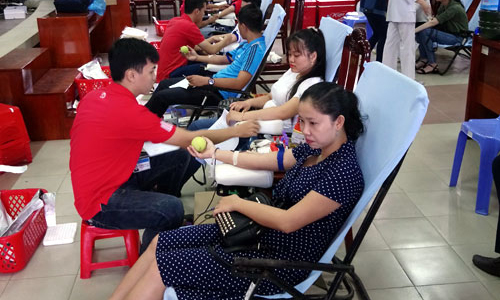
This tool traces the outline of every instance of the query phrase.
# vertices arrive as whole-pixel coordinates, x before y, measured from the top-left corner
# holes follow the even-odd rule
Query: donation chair
[[[359,98],[361,112],[365,119],[365,132],[358,140],[356,144],[356,150],[365,181],[365,188],[360,200],[321,259],[318,263],[281,261],[279,260],[236,258],[232,266],[232,271],[235,276],[241,276],[251,278],[256,286],[255,291],[262,280],[268,280],[282,288],[285,292],[281,294],[269,296],[260,296],[251,291],[249,299],[282,299],[286,298],[301,299],[333,299],[337,293],[341,283],[344,283],[349,294],[345,298],[352,298],[354,291],[351,285],[345,278],[346,273],[352,278],[359,299],[370,299],[360,279],[356,274],[352,262],[357,251],[384,198],[397,174],[406,153],[417,133],[427,110],[428,102],[427,93],[423,86],[393,70],[377,62],[366,63],[364,72],[359,81],[355,92]],[[347,233],[374,196],[375,196],[352,243],[343,259],[334,256]],[[294,268],[311,270],[309,277],[300,284],[293,286],[278,278],[274,272],[280,268]],[[320,276],[322,272],[336,273],[334,280],[324,295],[303,295]],[[396,97],[393,90],[387,87],[398,86],[398,92]]]
[[[266,62],[267,57],[272,48],[272,46],[286,14],[283,8],[279,5],[275,5],[269,22],[265,30],[263,35],[265,38],[266,48],[266,52],[257,70],[245,87],[241,90],[236,90],[217,88],[220,90],[238,93],[240,97],[248,97],[254,89],[257,79],[262,71]],[[198,106],[194,105],[172,105],[171,108],[176,109],[191,109],[194,111],[191,116],[187,126],[199,118],[203,110],[207,109],[212,110],[217,110],[217,107],[206,107],[204,103]],[[207,97],[213,97],[222,100],[220,94],[207,91]]]

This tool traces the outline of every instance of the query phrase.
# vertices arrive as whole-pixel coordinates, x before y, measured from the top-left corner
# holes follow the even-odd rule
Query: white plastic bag
[[[86,79],[108,79],[109,77],[103,72],[100,64],[98,60],[96,59],[95,59],[91,61],[78,68],[78,69]]]
[[[42,208],[44,204],[40,197],[40,190],[35,193],[35,194],[31,201],[22,209],[18,215],[13,221],[11,225],[8,228],[6,232],[4,232],[2,236],[9,236],[13,234],[18,232],[32,213]]]
[[[2,202],[0,202],[0,237],[5,232],[12,223],[12,219],[5,209]]]

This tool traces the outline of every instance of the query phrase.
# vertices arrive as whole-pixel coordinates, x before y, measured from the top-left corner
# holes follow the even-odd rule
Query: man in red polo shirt
[[[184,75],[198,74],[200,69],[200,63],[188,63],[187,59],[180,53],[181,46],[188,46],[205,52],[209,54],[214,54],[232,41],[223,39],[213,44],[212,43],[215,39],[205,39],[201,33],[198,25],[200,24],[205,13],[206,4],[205,0],[186,0],[185,5],[185,14],[174,18],[169,21],[165,29],[159,51],[160,55],[160,60],[158,64],[158,69],[157,76],[160,81],[170,77],[181,77]]]
[[[182,149],[151,157],[140,155],[144,142],[149,141],[157,143],[164,142],[186,148],[195,136],[205,136],[220,142],[234,136],[251,136],[257,134],[258,124],[246,124],[221,130],[190,132],[165,122],[136,101],[137,95],[149,93],[155,81],[155,69],[159,53],[147,42],[131,38],[118,40],[109,52],[111,74],[114,82],[105,89],[91,92],[83,99],[78,107],[71,133],[70,167],[76,208],[81,217],[92,225],[103,228],[120,229],[144,229],[141,251],[145,249],[153,237],[160,231],[176,228],[181,225],[184,213],[181,201],[177,198],[184,183],[190,175],[188,166],[191,157],[186,150]]]

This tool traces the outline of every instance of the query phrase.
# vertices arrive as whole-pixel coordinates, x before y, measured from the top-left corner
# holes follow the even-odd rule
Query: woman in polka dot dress
[[[354,144],[363,129],[356,96],[332,83],[322,82],[314,85],[305,91],[300,100],[299,108],[300,124],[307,143],[287,150],[280,161],[276,152],[267,154],[241,153],[234,160],[232,151],[217,150],[211,141],[207,140],[207,149],[202,153],[198,153],[192,148],[187,148],[192,155],[201,158],[214,157],[226,163],[236,163],[239,168],[277,170],[281,167],[287,170],[285,177],[274,187],[274,200],[285,202],[282,207],[278,208],[244,200],[235,195],[223,197],[215,209],[214,213],[237,211],[249,217],[266,228],[259,241],[265,250],[224,253],[219,232],[216,224],[191,226],[160,233],[118,286],[111,299],[161,299],[166,286],[174,288],[179,299],[243,299],[250,284],[250,279],[235,277],[210,254],[209,248],[214,247],[215,252],[229,263],[235,257],[256,257],[289,260],[302,260],[317,262],[325,251],[361,196],[364,186],[362,174],[357,161]],[[294,285],[307,278],[308,272],[299,270],[281,270],[277,275]],[[264,295],[279,293],[280,289],[266,281],[259,286],[257,294]]]

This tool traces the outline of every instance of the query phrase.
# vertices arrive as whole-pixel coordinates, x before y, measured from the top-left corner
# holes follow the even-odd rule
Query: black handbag
[[[92,2],[92,0],[55,0],[54,3],[55,8],[57,13],[84,13],[88,12],[88,7]]]
[[[258,242],[258,238],[264,228],[262,226],[246,216],[240,213],[232,211],[234,212],[226,212],[215,215],[215,221],[218,226],[222,236],[222,242],[225,252],[232,252],[259,248]],[[265,194],[261,192],[257,192],[244,199],[260,203],[272,206],[272,200]]]

